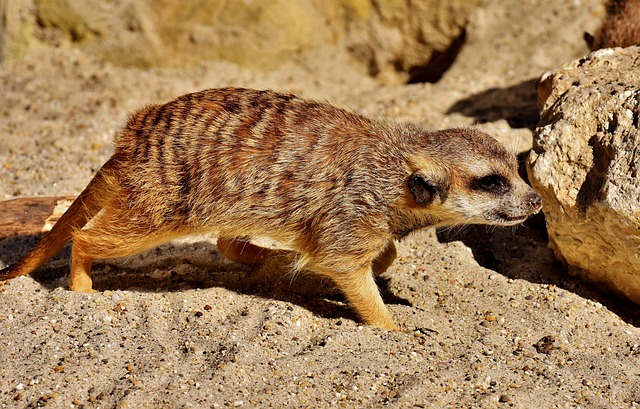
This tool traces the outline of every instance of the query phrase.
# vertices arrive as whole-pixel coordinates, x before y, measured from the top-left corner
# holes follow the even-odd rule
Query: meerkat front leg
[[[397,256],[397,252],[395,244],[392,238],[381,253],[376,256],[372,263],[372,271],[374,276],[377,277],[385,272],[395,260]]]
[[[229,259],[236,262],[250,266],[254,266],[262,264],[267,257],[272,254],[272,250],[252,244],[249,237],[236,237],[232,238],[226,237],[219,237],[217,240],[217,245],[219,252]]]
[[[366,324],[389,330],[399,330],[383,301],[375,281],[371,267],[372,261],[355,264],[351,263],[345,264],[343,259],[342,262],[336,262],[335,265],[342,265],[340,272],[314,264],[308,266],[313,270],[332,279],[346,297],[349,303],[355,311]],[[330,265],[326,262],[321,265]]]
[[[390,330],[399,330],[391,315],[383,301],[377,286],[372,272],[370,267],[366,266],[355,270],[347,274],[342,274],[337,277],[334,277],[334,281],[345,295],[350,304],[365,323],[380,328]]]

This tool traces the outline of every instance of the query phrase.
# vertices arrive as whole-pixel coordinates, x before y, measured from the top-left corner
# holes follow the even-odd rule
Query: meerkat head
[[[538,212],[541,208],[541,197],[519,177],[516,156],[510,153],[497,141],[485,133],[470,129],[451,129],[423,135],[417,144],[417,148],[409,158],[408,176],[405,181],[414,215],[422,214],[425,220],[431,220],[433,224],[442,225],[477,224],[504,225],[514,225],[522,222],[529,216]]]

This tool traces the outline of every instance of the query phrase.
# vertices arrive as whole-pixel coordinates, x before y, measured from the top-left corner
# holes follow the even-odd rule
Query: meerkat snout
[[[538,193],[534,192],[533,191],[530,195],[529,199],[529,203],[534,212],[534,214],[539,212],[542,208],[542,198]]]

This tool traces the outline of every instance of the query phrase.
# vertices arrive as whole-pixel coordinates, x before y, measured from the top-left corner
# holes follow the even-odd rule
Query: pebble
[[[113,292],[111,296],[111,298],[112,302],[117,303],[123,300],[122,296],[117,292]]]
[[[511,397],[505,394],[501,394],[499,398],[499,402],[503,403],[507,403],[512,401]]]
[[[534,344],[534,347],[538,353],[548,353],[552,350],[554,349],[554,343],[557,339],[553,336],[549,335],[546,336],[541,338],[538,342]]]

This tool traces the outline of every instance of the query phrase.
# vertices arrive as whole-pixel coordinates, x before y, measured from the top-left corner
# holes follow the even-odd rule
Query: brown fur
[[[376,287],[374,276],[383,273],[396,257],[394,241],[422,227],[474,223],[505,225],[519,223],[540,209],[540,198],[518,177],[516,160],[494,139],[479,131],[464,129],[429,132],[407,125],[385,124],[322,103],[306,101],[289,94],[226,87],[185,95],[164,105],[151,105],[134,114],[116,136],[115,152],[49,234],[24,259],[0,272],[0,280],[28,274],[51,258],[69,239],[73,240],[70,285],[73,291],[92,291],[90,271],[93,260],[131,255],[175,238],[201,232],[218,232],[218,249],[232,260],[259,265],[270,252],[248,242],[251,237],[266,236],[292,247],[300,254],[297,268],[306,268],[333,279],[365,322],[387,329],[397,328]]]
[[[609,0],[607,4],[607,16],[601,26],[594,35],[585,32],[584,36],[585,40],[592,51],[603,48],[620,47],[627,47],[635,45],[640,45],[640,0]]]

